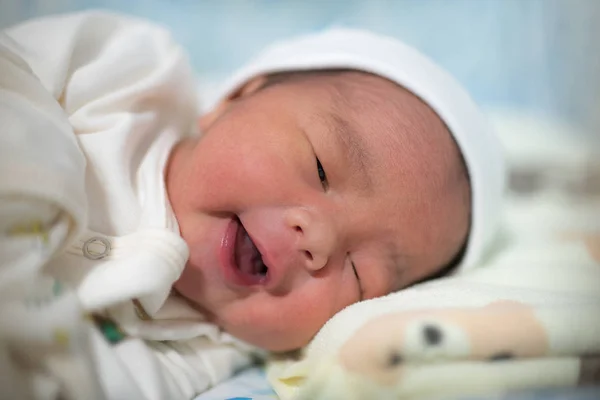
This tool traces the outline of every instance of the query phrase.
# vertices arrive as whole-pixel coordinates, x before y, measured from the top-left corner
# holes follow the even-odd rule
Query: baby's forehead
[[[375,124],[380,123],[394,125],[388,127],[402,134],[403,128],[422,126],[426,129],[446,129],[445,124],[433,109],[416,95],[407,89],[383,77],[365,72],[353,70],[345,70],[336,72],[317,72],[310,76],[313,84],[319,87],[320,91],[325,91],[331,99],[334,113],[350,123],[354,120],[360,121],[366,119],[368,123]]]
[[[436,193],[450,182],[467,179],[466,167],[459,148],[447,126],[434,110],[419,97],[407,89],[383,77],[360,71],[344,71],[336,74],[326,74],[321,77],[321,84],[331,95],[332,109],[317,111],[323,119],[330,121],[330,126],[344,127],[346,132],[352,132],[367,141],[377,141],[384,146],[376,146],[380,151],[373,155],[374,159],[384,157],[384,153],[391,153],[391,165],[399,167],[414,178],[423,181],[419,184]],[[388,169],[390,175],[398,175],[397,168]]]
[[[446,144],[453,151],[457,150],[451,135],[445,124],[432,108],[412,92],[403,87],[380,76],[360,71],[345,71],[340,73],[323,75],[315,83],[329,94],[331,101],[331,109],[315,111],[322,117],[338,124],[342,121],[347,127],[355,129],[365,135],[374,130],[386,132],[388,135],[377,135],[384,140],[388,140],[390,145],[414,146],[427,144],[428,146]]]
[[[444,122],[430,106],[409,90],[381,76],[359,70],[311,70],[309,71],[298,71],[276,74],[267,78],[267,86],[280,83],[288,84],[289,93],[294,94],[299,90],[312,99],[309,103],[319,105],[311,108],[313,114],[311,119],[316,119],[333,129],[355,133],[364,140],[382,142],[387,150],[396,149],[398,156],[413,157],[417,164],[430,164],[429,168],[425,166],[418,169],[430,169],[429,176],[442,174],[446,171],[456,171],[456,166],[462,163],[460,152]],[[430,155],[435,155],[435,159],[430,159]]]

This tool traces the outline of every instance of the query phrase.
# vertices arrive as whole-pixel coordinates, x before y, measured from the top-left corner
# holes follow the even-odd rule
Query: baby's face
[[[218,109],[200,139],[182,142],[172,154],[167,175],[168,192],[183,236],[190,248],[190,260],[175,288],[228,332],[250,343],[276,352],[304,346],[332,315],[354,302],[387,294],[434,273],[454,256],[466,237],[468,226],[468,183],[460,180],[459,154],[447,130],[436,114],[410,93],[381,78],[353,72],[274,84],[258,90],[250,89]]]

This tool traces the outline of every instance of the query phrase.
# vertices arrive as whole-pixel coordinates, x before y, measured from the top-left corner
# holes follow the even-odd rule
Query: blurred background
[[[30,17],[93,8],[101,8],[124,12],[151,19],[168,27],[189,52],[198,75],[200,88],[210,95],[221,80],[267,44],[275,40],[332,26],[359,27],[394,36],[421,50],[455,75],[487,111],[501,134],[511,165],[511,190],[517,203],[527,204],[518,218],[522,226],[533,228],[528,219],[532,214],[531,199],[545,199],[555,205],[544,211],[549,218],[540,218],[548,223],[557,218],[555,208],[571,207],[573,213],[561,218],[561,226],[575,218],[578,211],[591,202],[600,205],[600,52],[600,0],[249,0],[0,0],[0,29]],[[581,225],[600,231],[600,207],[594,213],[585,212],[579,216]]]
[[[521,106],[567,119],[585,129],[600,132],[600,0],[303,0],[0,0],[0,28],[28,18],[48,14],[93,8],[111,9],[149,18],[169,27],[175,36],[188,50],[201,79],[212,82],[236,68],[263,47],[274,40],[335,25],[360,27],[395,36],[423,51],[452,72],[470,91],[479,103],[496,106]]]

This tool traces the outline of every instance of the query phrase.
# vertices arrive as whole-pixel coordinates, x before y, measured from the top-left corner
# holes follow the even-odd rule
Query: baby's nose
[[[303,261],[307,269],[311,271],[317,271],[324,267],[328,262],[334,250],[335,244],[335,231],[332,223],[329,219],[315,211],[310,209],[300,207],[296,207],[288,210],[285,220],[288,227],[294,231],[295,241],[295,251],[300,252],[300,257]]]

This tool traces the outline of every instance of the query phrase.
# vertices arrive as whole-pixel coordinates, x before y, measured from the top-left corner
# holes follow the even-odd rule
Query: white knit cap
[[[281,41],[265,49],[258,56],[243,67],[228,80],[220,93],[227,96],[256,76],[285,71],[332,69],[354,69],[376,74],[399,84],[412,92],[428,104],[447,125],[460,149],[467,165],[472,191],[472,220],[469,239],[465,254],[457,269],[463,271],[476,265],[495,233],[500,213],[505,180],[505,168],[500,144],[481,111],[467,93],[454,78],[431,60],[412,48],[395,39],[360,30],[336,28],[319,33]]]

